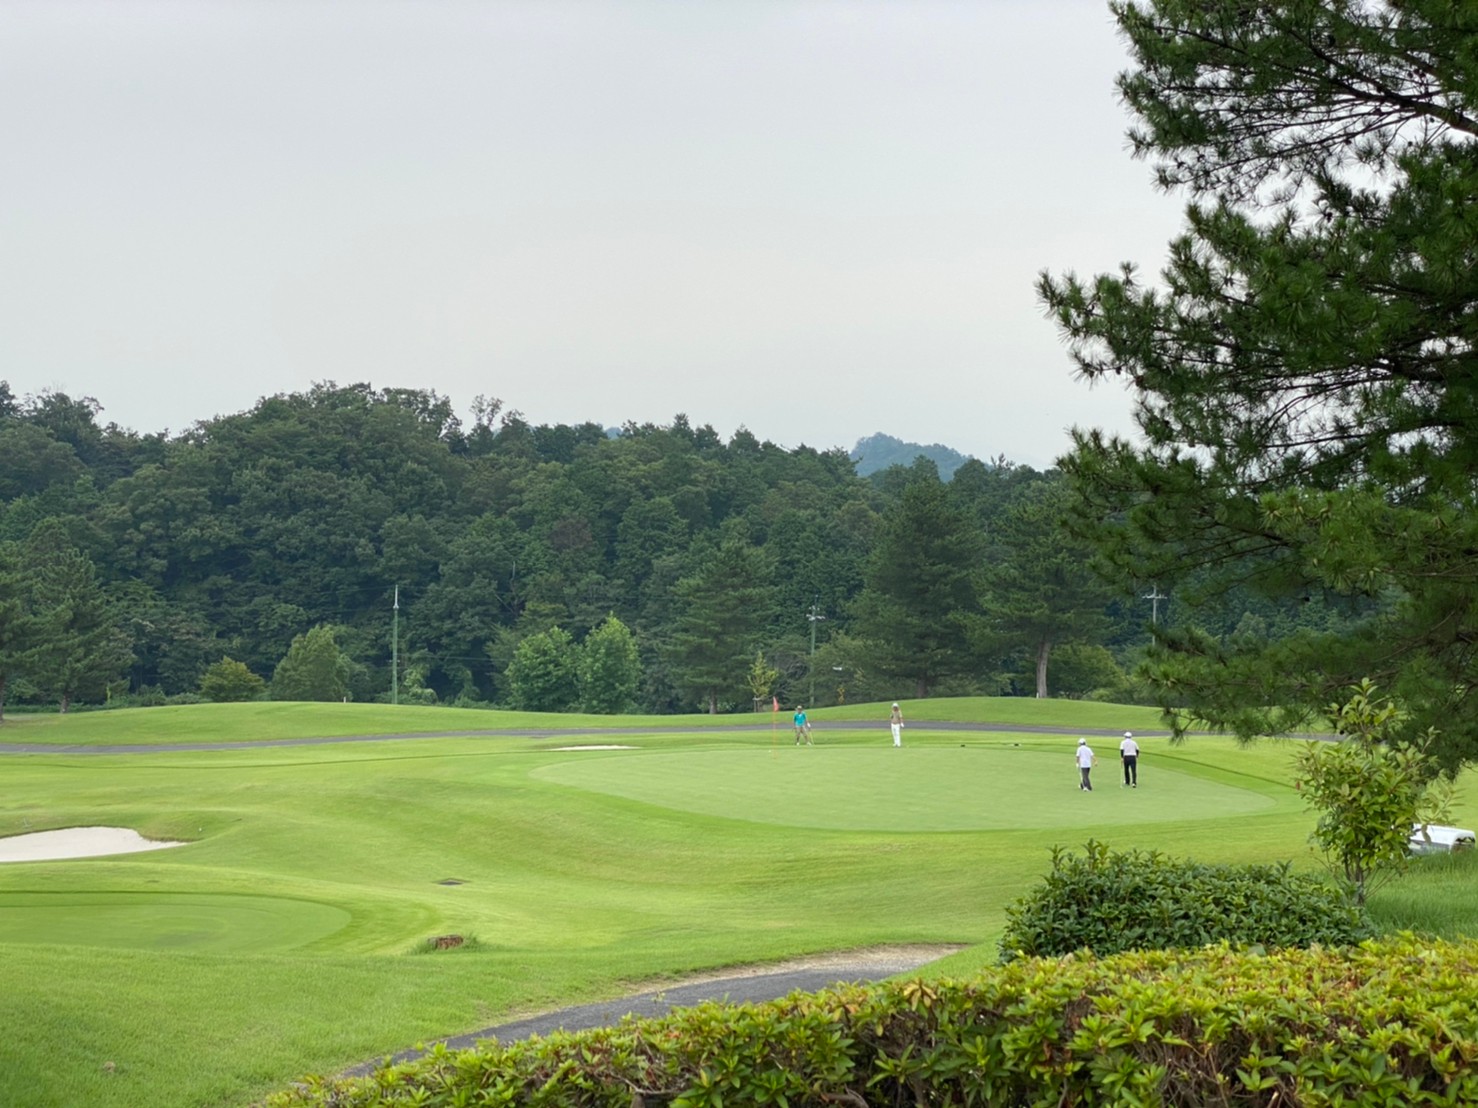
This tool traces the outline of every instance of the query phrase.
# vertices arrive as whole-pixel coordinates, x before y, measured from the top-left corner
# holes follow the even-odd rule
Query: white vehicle
[[[1474,831],[1449,826],[1414,824],[1408,843],[1408,852],[1414,855],[1449,853],[1462,850],[1473,849],[1478,842],[1478,837]]]

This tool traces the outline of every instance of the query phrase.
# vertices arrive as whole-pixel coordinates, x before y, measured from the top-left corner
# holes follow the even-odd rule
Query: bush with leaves
[[[505,674],[512,708],[526,711],[559,712],[573,710],[579,699],[579,651],[571,636],[559,627],[555,627],[529,635],[518,643]]]
[[[1221,1105],[1255,1108],[1308,1105],[1378,1108],[1478,1104],[1478,1018],[1471,981],[1478,968],[1478,943],[1427,943],[1408,935],[1358,948],[1239,952],[1222,945],[1195,951],[1120,954],[1111,958],[1025,959],[961,980],[901,980],[793,996],[763,1005],[702,1005],[614,1027],[455,1051],[440,1046],[418,1061],[385,1064],[369,1077],[308,1080],[267,1099],[271,1108],[386,1108],[398,1105],[542,1105],[548,1108],[756,1108],[760,1106],[1009,1105],[1025,1108]]]
[[[199,684],[200,694],[211,702],[234,702],[252,700],[262,695],[266,688],[265,680],[253,672],[243,663],[224,656],[220,661],[209,666],[202,675]]]
[[[1054,846],[1050,872],[1037,886],[1006,908],[1007,924],[999,945],[1003,962],[1022,956],[1059,956],[1086,949],[1100,955],[1132,950],[1192,948],[1219,942],[1273,948],[1351,944],[1368,937],[1372,931],[1362,909],[1352,904],[1344,893],[1313,876],[1293,873],[1288,864],[1228,866],[1173,860],[1156,851],[1113,852],[1105,843],[1089,840],[1082,856]]]
[[[768,708],[778,702],[775,698],[775,687],[781,675],[779,669],[768,662],[762,650],[756,650],[754,659],[749,668],[746,679],[751,694],[753,707],[757,710]]]
[[[1357,902],[1363,904],[1368,892],[1405,866],[1408,841],[1415,824],[1444,822],[1450,793],[1429,753],[1433,736],[1431,732],[1416,744],[1393,745],[1386,738],[1400,724],[1403,715],[1390,698],[1378,696],[1375,686],[1367,680],[1354,687],[1349,701],[1329,706],[1329,713],[1342,740],[1336,743],[1310,742],[1296,757],[1296,787],[1320,816],[1311,840],[1350,887]]]
[[[577,667],[581,706],[588,712],[600,714],[618,714],[630,711],[635,705],[642,679],[642,667],[635,639],[629,628],[612,613],[588,634],[579,652]]]
[[[333,629],[326,625],[318,625],[305,633],[294,637],[287,653],[275,667],[271,685],[271,695],[274,700],[301,701],[337,701],[347,698],[351,668],[350,660],[340,649]]]

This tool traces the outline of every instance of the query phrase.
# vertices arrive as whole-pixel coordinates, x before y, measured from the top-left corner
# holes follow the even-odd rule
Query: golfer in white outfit
[[[1092,768],[1096,763],[1096,757],[1084,738],[1079,738],[1076,754],[1076,763],[1080,771],[1080,791],[1093,791],[1090,774]]]
[[[1137,760],[1140,752],[1138,744],[1134,739],[1131,732],[1125,732],[1124,737],[1119,746],[1123,768],[1123,786],[1137,788]]]

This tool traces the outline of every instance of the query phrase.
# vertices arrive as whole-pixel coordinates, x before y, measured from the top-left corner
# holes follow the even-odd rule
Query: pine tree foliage
[[[32,681],[66,712],[75,698],[103,699],[110,684],[118,679],[131,660],[128,645],[100,583],[92,559],[74,547],[59,520],[44,521],[22,546],[28,587],[29,627],[21,631],[32,643],[27,651],[33,670]]]
[[[694,573],[678,581],[675,588],[679,608],[666,658],[684,695],[710,713],[716,713],[722,703],[749,705],[746,681],[750,661],[771,616],[773,587],[763,552],[739,537],[730,537]]]
[[[979,608],[972,576],[983,549],[983,533],[955,502],[935,475],[911,482],[883,520],[864,576],[865,586],[856,606],[857,633],[866,642],[870,666],[886,676],[913,681],[917,697],[924,697],[940,678],[971,670],[975,664],[968,640],[968,629]]]
[[[1404,723],[1413,735],[1440,721],[1447,765],[1478,757],[1478,705],[1470,694],[1478,629],[1478,203],[1478,5],[1466,0],[1148,0],[1111,5],[1136,59],[1119,90],[1140,121],[1131,136],[1136,152],[1154,162],[1161,185],[1189,193],[1186,232],[1173,242],[1159,282],[1145,282],[1132,266],[1091,280],[1044,275],[1039,286],[1085,379],[1125,381],[1137,397],[1138,441],[1081,431],[1064,466],[1087,504],[1079,520],[1123,584],[1158,583],[1195,604],[1243,586],[1294,603],[1311,596],[1337,596],[1363,618],[1352,633],[1303,635],[1269,644],[1236,643],[1188,630],[1162,632],[1156,677],[1164,699],[1246,736],[1298,725],[1362,677],[1371,677],[1410,708]]]
[[[1044,481],[1032,486],[1001,519],[1001,525],[991,537],[997,554],[984,563],[980,575],[982,617],[978,622],[977,643],[987,655],[1009,649],[1024,652],[1035,672],[1035,695],[1040,699],[1049,696],[1049,665],[1054,647],[1098,641],[1107,629],[1106,609],[1111,594],[1091,569],[1091,552],[1084,543],[1063,532],[1063,521],[1073,500],[1069,488],[1059,481]]]
[[[31,595],[31,587],[20,543],[0,543],[0,722],[3,722],[6,692],[11,679],[25,672],[31,666],[39,643],[37,618],[28,601]]]

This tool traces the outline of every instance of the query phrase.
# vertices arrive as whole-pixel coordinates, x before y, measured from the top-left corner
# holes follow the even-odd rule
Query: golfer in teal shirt
[[[803,739],[807,745],[811,745],[811,727],[808,721],[807,716],[802,706],[798,706],[793,717],[795,732],[795,744],[800,745]]]

